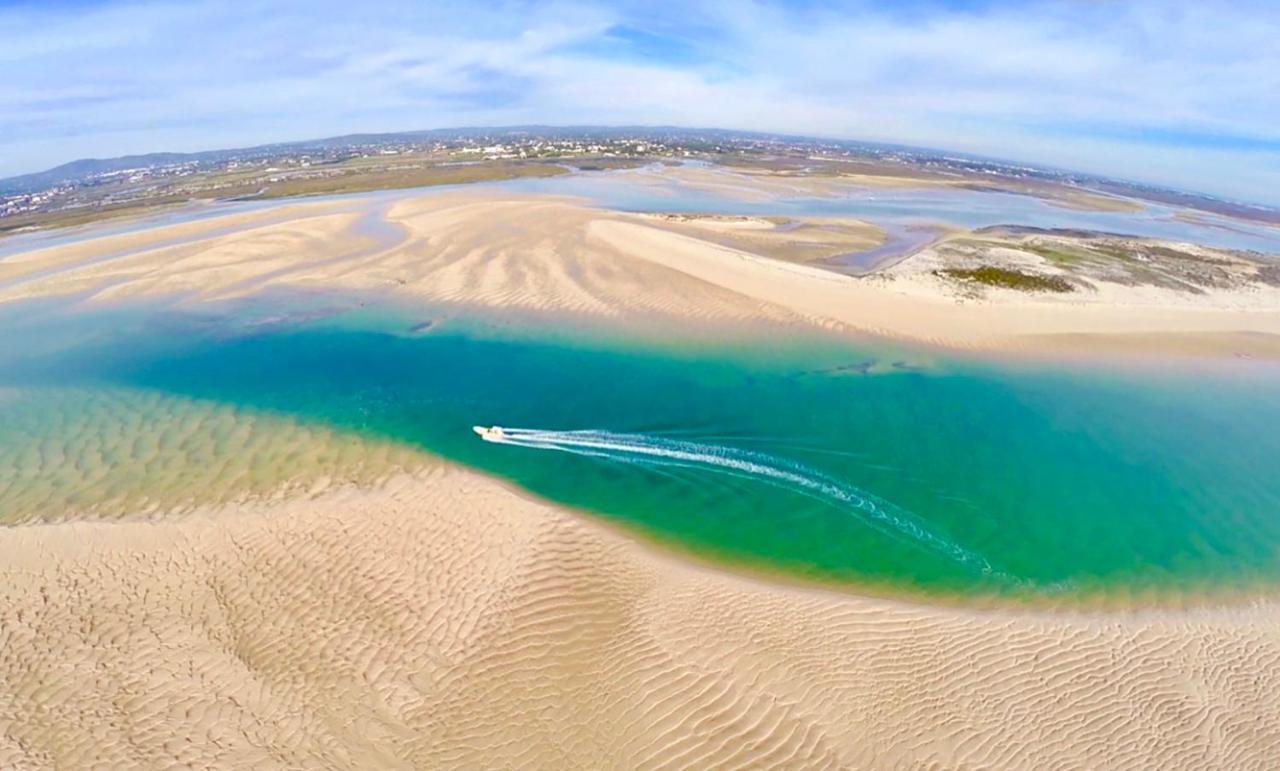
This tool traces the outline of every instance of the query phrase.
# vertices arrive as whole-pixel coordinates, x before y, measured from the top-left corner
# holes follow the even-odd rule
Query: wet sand
[[[5,434],[0,441],[0,526],[96,519],[166,519],[215,503],[228,504],[253,499],[304,498],[343,483],[371,485],[393,473],[417,467],[423,461],[419,453],[396,444],[364,441],[355,436],[289,417],[142,390],[98,387],[0,391],[0,422]],[[18,434],[37,441],[11,441]]]

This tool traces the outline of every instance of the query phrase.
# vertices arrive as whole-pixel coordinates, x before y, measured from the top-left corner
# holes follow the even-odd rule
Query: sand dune
[[[1271,603],[1212,610],[1091,615],[940,608],[786,588],[687,566],[569,513],[528,500],[470,471],[444,468],[393,479],[375,491],[333,490],[316,499],[206,512],[177,522],[76,523],[0,530],[6,560],[0,571],[0,679],[0,767],[38,766],[409,767],[705,768],[717,767],[1268,768],[1280,753],[1280,614]]]

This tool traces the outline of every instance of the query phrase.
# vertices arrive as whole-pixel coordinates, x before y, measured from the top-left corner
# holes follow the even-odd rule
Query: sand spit
[[[1236,335],[1280,335],[1280,289],[1246,290],[1174,298],[1139,287],[1108,286],[1105,300],[1076,301],[1032,296],[1012,291],[993,293],[979,301],[955,296],[943,281],[900,263],[886,274],[854,279],[810,266],[781,262],[621,220],[591,222],[591,237],[614,248],[628,248],[654,262],[750,299],[789,311],[816,324],[833,325],[946,346],[1019,350],[1033,349],[1049,335],[1072,335],[1081,340],[1090,335],[1214,335],[1229,347]]]
[[[885,244],[886,234],[882,229],[872,224],[852,219],[813,217],[802,218],[716,215],[667,214],[650,215],[647,220],[672,231],[750,253],[790,262],[821,264],[843,255],[867,251]]]
[[[235,215],[111,237],[109,258],[91,257],[90,241],[0,258],[0,301],[78,293],[95,302],[137,297],[180,297],[190,301],[248,296],[273,288],[384,293],[414,299],[615,317],[634,312],[681,319],[802,321],[949,346],[1033,351],[1056,339],[1071,339],[1076,349],[1095,336],[1115,336],[1118,341],[1193,336],[1197,341],[1185,350],[1200,352],[1209,339],[1216,354],[1239,353],[1237,341],[1280,336],[1280,287],[1212,288],[1195,293],[1149,286],[1101,283],[1089,291],[1059,296],[994,289],[978,297],[967,296],[929,270],[931,257],[923,253],[881,274],[856,278],[751,252],[749,242],[758,233],[738,227],[729,246],[724,233],[675,232],[662,218],[592,209],[568,198],[514,195],[486,188],[379,200],[376,209],[359,200],[296,206],[295,217],[286,209]]]
[[[814,158],[815,163],[794,166],[761,164],[645,167],[626,172],[631,177],[657,185],[673,180],[694,189],[741,200],[766,201],[776,196],[825,197],[841,197],[853,190],[893,188],[935,189],[948,187],[998,191],[1034,196],[1053,206],[1084,211],[1140,212],[1145,206],[1136,200],[1054,183],[1023,180],[1015,184],[1008,180],[994,181],[981,175],[952,175],[919,171],[902,173],[903,169],[848,161],[840,158]]]
[[[81,267],[115,256],[160,249],[170,244],[193,243],[270,224],[302,219],[332,211],[335,205],[324,202],[297,202],[286,205],[172,224],[149,225],[145,217],[135,221],[136,228],[113,234],[113,227],[103,224],[81,228],[84,238],[57,245],[34,248],[0,257],[0,287],[56,273],[65,269]]]
[[[631,176],[641,179],[650,178],[656,184],[674,182],[712,194],[752,201],[766,201],[778,196],[821,197],[835,197],[846,195],[851,189],[900,188],[918,188],[923,189],[972,185],[974,181],[959,177],[949,178],[927,175],[891,175],[869,172],[866,168],[859,171],[840,170],[841,164],[835,164],[823,171],[783,170],[743,166],[669,166],[658,169],[647,167],[627,172]]]
[[[1090,614],[963,610],[781,587],[682,564],[579,516],[524,498],[479,474],[445,467],[394,477],[376,490],[334,489],[316,499],[204,512],[178,521],[60,524],[0,530],[6,560],[0,570],[0,767],[102,766],[679,768],[743,767],[1269,768],[1280,753],[1280,613],[1270,604],[1177,612]]]

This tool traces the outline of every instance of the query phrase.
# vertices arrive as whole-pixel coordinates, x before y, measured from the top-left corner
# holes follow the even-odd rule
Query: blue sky
[[[371,0],[123,2],[95,0],[0,2],[0,176],[36,171],[71,159],[165,150],[197,150],[365,131],[533,123],[667,124],[752,129],[897,142],[947,148],[1125,177],[1280,205],[1280,5],[1272,2],[1184,2],[1180,0],[959,0],[743,2],[423,2]]]

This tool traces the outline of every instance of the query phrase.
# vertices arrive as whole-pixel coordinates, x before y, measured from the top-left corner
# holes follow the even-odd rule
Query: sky
[[[32,172],[82,157],[224,148],[344,134],[463,126],[619,124],[733,128],[920,145],[1102,174],[1280,206],[1280,2],[1262,1],[1092,0],[707,1],[435,2],[428,0],[322,0],[137,2],[113,0],[0,0],[0,177]]]

